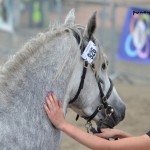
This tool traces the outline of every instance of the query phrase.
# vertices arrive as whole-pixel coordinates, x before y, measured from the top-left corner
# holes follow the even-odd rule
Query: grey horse
[[[102,89],[104,94],[107,93],[110,86],[110,81],[107,73],[108,63],[107,58],[101,49],[99,43],[93,35],[96,27],[96,14],[94,13],[90,18],[86,27],[74,23],[75,17],[74,10],[71,10],[65,20],[64,24],[60,25],[53,25],[49,31],[39,34],[24,45],[22,49],[18,52],[1,67],[0,74],[0,150],[56,150],[60,149],[61,133],[50,122],[43,108],[43,105],[48,91],[54,91],[58,97],[62,99],[64,113],[66,114],[68,106],[75,111],[81,116],[89,117],[101,103],[99,88],[92,69],[88,65],[83,88],[77,98],[73,103],[69,104],[70,100],[74,98],[79,87],[81,79],[83,64],[83,58],[81,58],[81,50],[84,50],[90,39],[93,39],[96,45],[97,49],[96,57],[92,60],[95,65],[95,71],[102,81]],[[91,119],[95,120],[98,126],[100,125],[104,127],[113,127],[120,122],[124,118],[125,110],[125,105],[117,93],[114,86],[111,93],[107,101],[113,108],[113,114],[109,120],[100,121],[105,118],[105,113],[99,112]]]

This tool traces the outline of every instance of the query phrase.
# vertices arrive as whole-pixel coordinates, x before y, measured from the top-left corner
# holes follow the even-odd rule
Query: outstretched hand
[[[63,127],[66,121],[65,120],[63,111],[62,106],[62,104],[60,100],[59,99],[58,101],[56,96],[52,91],[51,94],[50,92],[46,98],[46,103],[44,104],[44,108],[48,116],[48,117],[52,123],[55,127],[61,130]]]
[[[102,133],[93,134],[95,135],[102,138],[107,139],[111,139],[109,138],[115,139],[119,139],[129,137],[131,137],[131,135],[121,130],[115,129],[105,128],[107,129],[101,129]]]

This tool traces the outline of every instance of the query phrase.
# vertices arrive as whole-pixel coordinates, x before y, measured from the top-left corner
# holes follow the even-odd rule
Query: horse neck
[[[44,102],[44,98],[47,94],[48,91],[53,91],[57,94],[58,98],[61,98],[65,112],[67,106],[69,97],[69,93],[71,89],[71,85],[69,83],[72,75],[73,69],[76,63],[76,59],[78,46],[74,38],[68,33],[64,33],[64,34],[57,36],[48,42],[42,43],[38,51],[24,61],[14,70],[10,67],[9,69],[3,78],[1,78],[0,91],[0,99],[3,99],[3,107],[5,103],[7,108],[10,103],[14,105],[14,108],[16,103],[23,104],[24,107],[31,107],[40,108]],[[0,104],[0,107],[2,107],[2,104]],[[11,70],[13,72],[8,72]]]

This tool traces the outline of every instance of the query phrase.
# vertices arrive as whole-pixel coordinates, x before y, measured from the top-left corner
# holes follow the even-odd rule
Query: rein
[[[101,104],[99,106],[98,105],[96,109],[91,116],[80,116],[83,118],[88,121],[86,122],[85,126],[86,130],[87,128],[87,132],[90,132],[90,130],[93,134],[99,132],[97,131],[96,130],[96,129],[92,127],[92,123],[91,122],[96,115],[103,110],[104,110],[105,114],[105,118],[103,119],[101,119],[101,124],[106,120],[110,118],[114,111],[113,107],[110,105],[109,105],[107,101],[111,94],[113,89],[113,84],[111,79],[109,77],[110,85],[109,89],[106,94],[106,95],[104,94],[101,84],[105,84],[104,83],[100,77],[98,76],[96,71],[95,70],[95,64],[94,63],[90,64],[91,68],[93,71],[95,75],[95,78],[97,82],[99,88],[100,94],[100,100]],[[85,79],[88,66],[88,61],[84,60],[83,63],[83,68],[80,82],[78,90],[76,94],[72,100],[70,100],[69,104],[70,104],[74,103],[77,99],[80,93],[84,86],[84,81]],[[79,44],[80,39],[78,33],[72,29],[70,30],[74,33],[73,34]],[[76,120],[78,120],[79,116],[79,114],[77,114]],[[81,49],[81,46],[80,47]],[[83,52],[83,49],[82,50]]]

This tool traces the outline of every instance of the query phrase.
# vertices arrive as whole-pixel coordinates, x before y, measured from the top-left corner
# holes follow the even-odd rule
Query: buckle
[[[84,60],[83,66],[85,67],[83,68],[87,68],[88,66],[88,61]]]
[[[104,109],[104,105],[102,103],[99,107],[98,105],[98,109],[97,109],[99,112],[103,110],[101,109]]]
[[[90,121],[86,121],[88,122],[85,124],[85,127],[88,133],[89,133],[91,128],[92,128],[92,123]]]
[[[102,98],[103,103],[106,103],[107,99],[106,95],[105,97],[104,95]]]
[[[105,111],[106,116],[109,117],[114,113],[114,110],[112,106],[110,105],[109,104]]]
[[[95,69],[95,65],[96,64],[92,63],[91,66],[93,70]]]

